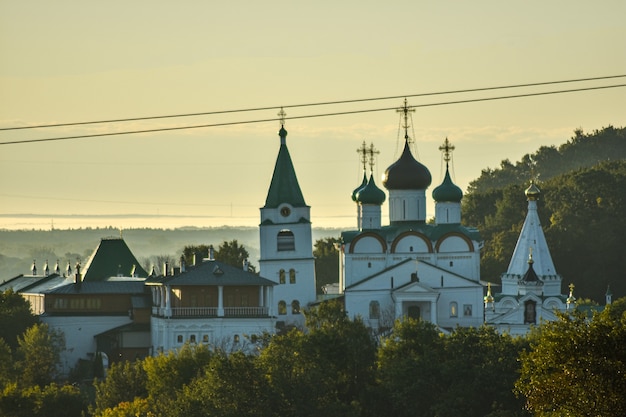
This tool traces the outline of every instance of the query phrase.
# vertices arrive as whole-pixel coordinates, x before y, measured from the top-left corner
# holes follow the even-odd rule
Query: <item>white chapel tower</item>
[[[277,283],[273,292],[273,302],[278,321],[282,321],[286,324],[303,324],[305,320],[300,310],[316,300],[315,267],[312,246],[312,239],[310,215],[310,207],[305,202],[286,143],[287,132],[284,127],[284,112],[281,108],[281,128],[279,132],[280,148],[264,206],[260,210],[261,219],[260,228],[260,275]]]

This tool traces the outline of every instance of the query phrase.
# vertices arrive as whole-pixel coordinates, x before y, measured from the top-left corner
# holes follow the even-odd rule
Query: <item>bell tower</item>
[[[301,310],[316,300],[315,267],[312,249],[312,239],[310,215],[310,207],[305,202],[286,143],[287,132],[285,128],[285,113],[282,108],[278,114],[281,127],[279,131],[280,146],[264,207],[260,209],[261,220],[260,227],[260,275],[275,282],[273,294],[274,310],[277,314],[277,320],[289,324],[304,324],[304,319]]]

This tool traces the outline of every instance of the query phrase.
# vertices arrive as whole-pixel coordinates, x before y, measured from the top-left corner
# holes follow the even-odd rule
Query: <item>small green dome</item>
[[[356,201],[361,204],[378,205],[382,205],[386,199],[385,193],[379,188],[376,185],[373,178],[372,174],[367,184],[358,191],[356,195]]]
[[[538,200],[541,193],[540,189],[535,185],[534,181],[531,181],[530,185],[525,191],[525,195],[527,196],[528,200]]]
[[[352,200],[356,202],[357,201],[356,197],[358,192],[367,185],[368,182],[367,179],[365,172],[363,174],[363,178],[362,182],[358,187],[354,189],[351,196]]]
[[[437,187],[433,190],[432,195],[433,199],[437,202],[460,202],[463,196],[462,190],[452,182],[448,169],[446,169],[446,173],[442,184]]]

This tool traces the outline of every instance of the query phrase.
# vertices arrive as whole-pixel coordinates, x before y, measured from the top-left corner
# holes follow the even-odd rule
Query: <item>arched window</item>
[[[293,300],[291,304],[292,310],[292,314],[299,314],[300,312],[300,304],[298,300]]]
[[[278,304],[278,314],[281,315],[286,315],[287,313],[286,303],[284,300],[280,300]]]
[[[282,230],[278,233],[277,240],[277,251],[291,251],[295,250],[295,241],[293,233],[289,230]]]
[[[450,317],[458,317],[458,306],[457,302],[451,302],[450,305]]]
[[[374,319],[376,320],[380,318],[380,306],[378,301],[371,301],[369,304],[369,317],[370,319]]]
[[[289,276],[290,284],[295,284],[296,282],[296,273],[295,269],[290,269],[289,272]]]
[[[279,283],[281,284],[285,284],[286,280],[285,270],[284,269],[280,269],[279,274]]]

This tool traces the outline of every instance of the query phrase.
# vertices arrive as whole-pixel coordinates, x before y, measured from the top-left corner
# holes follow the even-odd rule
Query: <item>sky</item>
[[[361,182],[362,168],[357,150],[364,141],[379,150],[373,174],[380,188],[383,171],[398,158],[404,140],[397,111],[405,96],[460,90],[621,75],[626,74],[626,1],[584,1],[365,1],[111,1],[105,2],[0,0],[0,128],[263,108],[268,110],[78,126],[0,131],[0,228],[68,228],[109,225],[118,228],[192,226],[258,226],[279,147],[277,112],[285,106],[287,143],[314,227],[356,227],[356,208],[350,193]],[[626,84],[626,77],[602,80],[460,94],[408,97],[408,104],[415,106],[409,131],[417,159],[429,168],[434,181],[427,193],[429,217],[435,214],[430,193],[442,180],[445,172],[439,147],[447,137],[454,146],[452,178],[463,190],[487,168],[497,168],[504,159],[514,162],[544,146],[560,146],[579,128],[588,133],[606,126],[626,127],[626,87],[472,103],[427,106],[436,103],[536,92]],[[270,121],[183,130],[6,145],[2,142],[186,126],[255,121]],[[394,98],[320,106],[289,107],[296,105],[390,97]],[[300,118],[311,115],[376,109],[389,109],[328,117]]]

